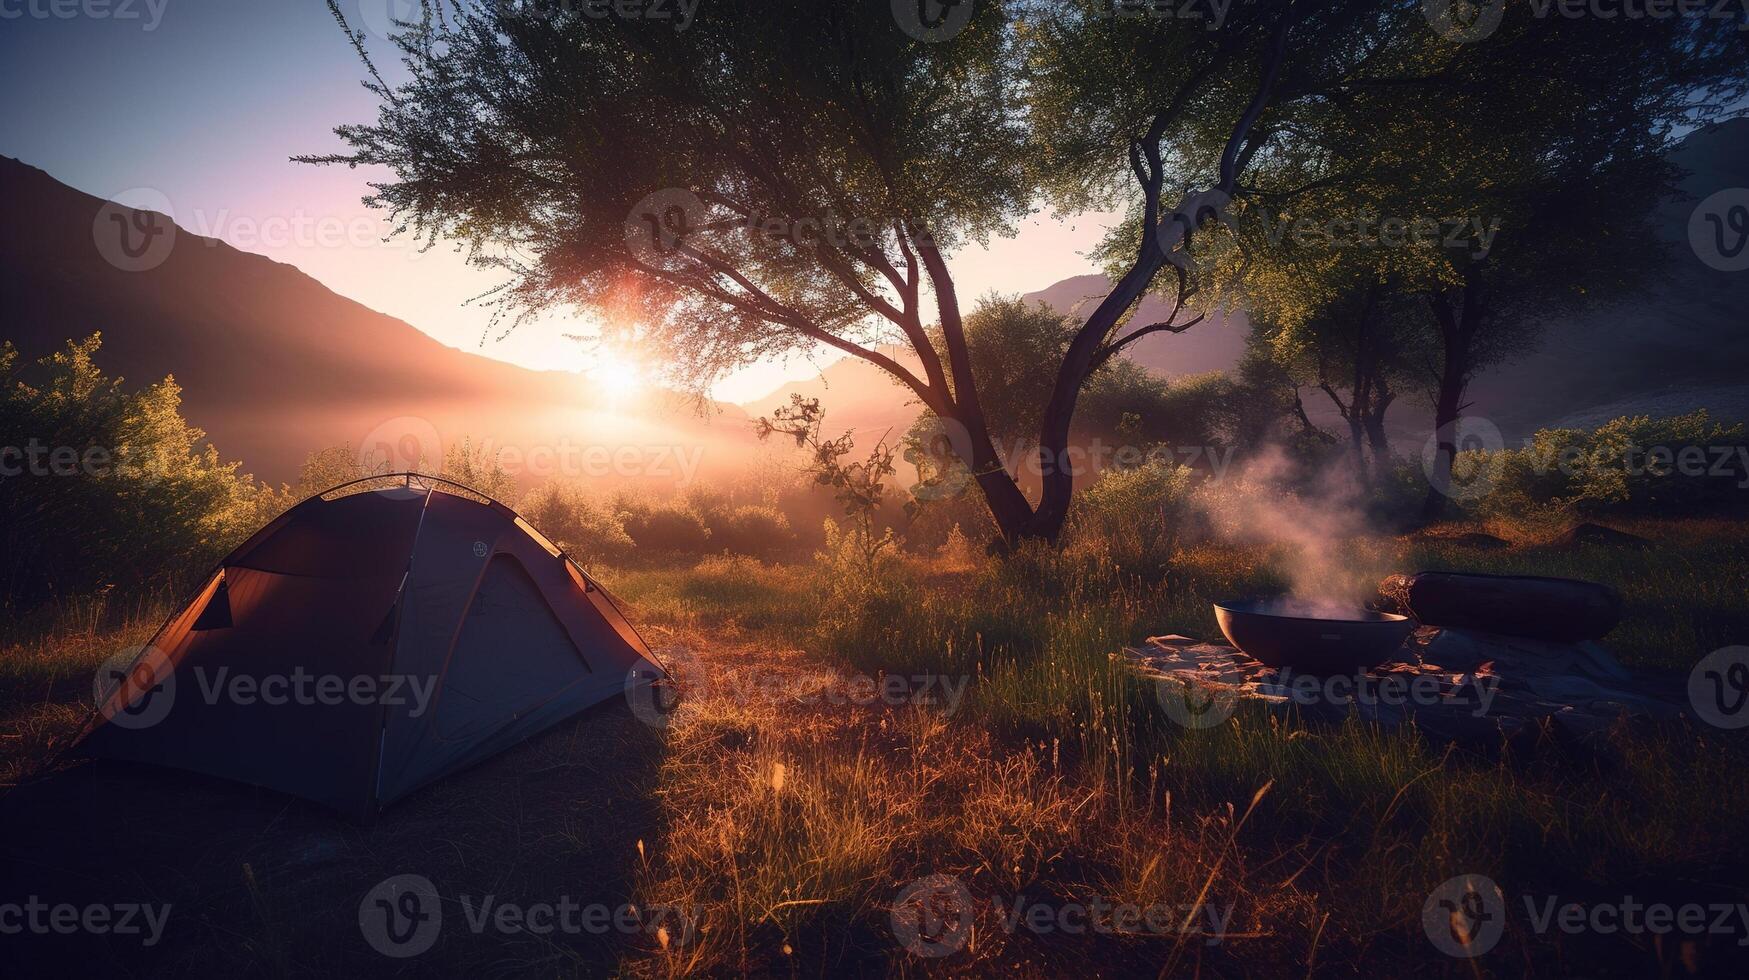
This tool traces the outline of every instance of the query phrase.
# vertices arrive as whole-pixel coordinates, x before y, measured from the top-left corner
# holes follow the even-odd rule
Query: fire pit
[[[1328,609],[1281,600],[1217,603],[1213,607],[1221,630],[1231,644],[1267,666],[1291,668],[1309,673],[1341,673],[1372,668],[1390,659],[1415,629],[1415,623],[1405,616],[1362,609]]]

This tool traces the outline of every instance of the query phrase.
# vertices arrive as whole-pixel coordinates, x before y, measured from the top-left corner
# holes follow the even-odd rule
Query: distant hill
[[[0,210],[8,217],[0,231],[0,339],[13,341],[24,359],[35,359],[95,330],[104,334],[99,366],[135,385],[173,375],[184,390],[184,412],[230,458],[267,480],[293,480],[307,452],[327,446],[435,432],[443,444],[509,446],[552,456],[590,446],[683,445],[751,439],[744,415],[733,407],[709,426],[689,410],[652,397],[648,404],[606,413],[585,376],[566,372],[535,371],[446,346],[409,325],[337,294],[295,268],[177,228],[159,265],[133,272],[110,213],[168,228],[167,218],[115,208],[18,161],[0,156]],[[409,416],[431,424],[392,422]],[[146,240],[132,231],[134,247]]]
[[[1471,413],[1491,419],[1512,442],[1541,427],[1600,421],[1628,412],[1670,413],[1704,407],[1723,418],[1744,418],[1749,398],[1749,272],[1716,272],[1697,260],[1688,246],[1687,225],[1696,204],[1720,188],[1749,187],[1749,120],[1734,120],[1691,135],[1673,153],[1673,160],[1689,175],[1655,219],[1670,250],[1654,285],[1637,295],[1618,298],[1581,316],[1548,323],[1536,350],[1512,363],[1495,366],[1475,381],[1470,391]],[[821,398],[830,418],[860,429],[904,428],[917,413],[906,393],[866,363],[847,359],[830,364],[817,379],[794,383],[746,405],[755,415],[787,400],[790,391]],[[1226,318],[1211,318],[1182,334],[1160,334],[1141,340],[1127,353],[1133,360],[1169,377],[1232,369],[1242,355],[1249,324],[1240,311]],[[1065,313],[1087,313],[1110,289],[1108,279],[1084,274],[1026,295]],[[1419,396],[1405,398],[1392,407],[1388,428],[1401,449],[1418,451],[1431,429],[1431,407]],[[1335,425],[1337,415],[1320,393],[1306,392],[1307,411],[1321,424]],[[1165,303],[1150,296],[1137,313],[1139,323],[1164,317]]]

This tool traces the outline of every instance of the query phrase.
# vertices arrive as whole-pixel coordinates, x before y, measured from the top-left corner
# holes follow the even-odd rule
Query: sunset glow
[[[621,351],[604,350],[597,353],[593,366],[587,372],[590,385],[604,396],[610,408],[617,409],[634,398],[643,391],[647,383],[645,367],[634,358]]]

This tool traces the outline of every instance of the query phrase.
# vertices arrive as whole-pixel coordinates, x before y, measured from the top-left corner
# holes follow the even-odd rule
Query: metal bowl
[[[1215,616],[1223,633],[1231,644],[1267,666],[1330,674],[1369,669],[1390,660],[1413,631],[1416,624],[1406,616],[1355,608],[1351,618],[1325,618],[1303,615],[1277,601],[1214,603]]]

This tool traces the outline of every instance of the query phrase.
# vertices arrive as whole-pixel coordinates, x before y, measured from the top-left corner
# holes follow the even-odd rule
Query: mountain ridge
[[[740,409],[718,404],[719,426],[663,407],[664,393],[652,393],[639,404],[606,411],[585,374],[530,369],[444,344],[414,327],[336,292],[299,268],[175,226],[173,216],[121,207],[63,184],[40,169],[5,156],[0,159],[0,204],[12,218],[0,232],[0,308],[9,312],[2,338],[13,341],[24,361],[35,360],[95,331],[104,337],[97,363],[108,373],[139,385],[173,375],[183,390],[185,416],[205,431],[224,456],[271,481],[293,480],[306,454],[331,445],[374,443],[384,426],[436,433],[439,446],[482,442],[531,450],[568,440],[605,445],[739,440]],[[165,235],[169,246],[152,253]],[[120,246],[135,245],[138,259]]]

